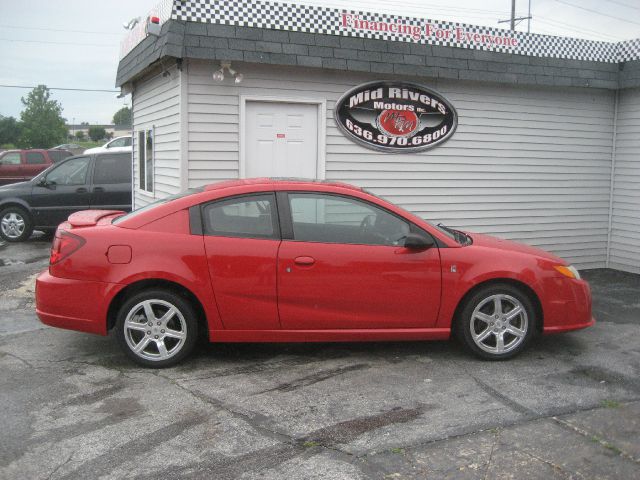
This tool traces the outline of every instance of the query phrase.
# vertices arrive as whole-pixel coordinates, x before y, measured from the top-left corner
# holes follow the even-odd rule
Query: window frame
[[[293,221],[289,195],[303,194],[326,195],[360,202],[389,214],[408,224],[410,233],[421,234],[433,239],[435,248],[441,246],[431,234],[408,219],[374,202],[354,196],[340,193],[308,190],[290,190],[277,192],[277,196],[281,220],[282,238],[284,240],[302,243],[327,244],[330,245],[357,245],[371,247],[400,248],[404,248],[403,245],[384,245],[364,243],[354,243],[332,242],[303,240],[295,239],[293,227]]]
[[[156,144],[155,139],[155,126],[153,126],[149,129],[144,129],[136,131],[137,146],[137,152],[136,159],[138,166],[138,180],[137,185],[141,192],[153,195],[155,186],[155,148]],[[151,164],[149,169],[147,164],[148,154],[148,148],[147,148],[149,133],[151,136]],[[151,175],[149,183],[149,171],[151,172]],[[141,138],[144,140],[141,142]]]
[[[272,191],[259,191],[220,198],[197,205],[197,209],[190,209],[190,229],[192,234],[202,235],[211,237],[232,238],[263,240],[282,240],[281,221],[280,211],[276,193]],[[205,212],[205,208],[220,203],[224,203],[253,197],[269,197],[272,208],[271,220],[273,232],[271,235],[215,233],[208,229]],[[199,216],[199,222],[196,221],[196,216]]]

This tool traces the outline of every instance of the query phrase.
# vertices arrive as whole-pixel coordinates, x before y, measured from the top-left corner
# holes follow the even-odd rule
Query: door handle
[[[312,265],[315,263],[315,259],[311,257],[307,256],[300,256],[295,258],[294,262],[298,265]]]
[[[82,187],[76,189],[76,193],[87,193],[88,190],[86,188]]]
[[[104,188],[102,187],[94,187],[93,192],[96,193],[100,193],[104,192]]]

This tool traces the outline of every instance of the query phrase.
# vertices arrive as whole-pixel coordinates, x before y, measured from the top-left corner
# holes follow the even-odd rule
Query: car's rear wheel
[[[469,350],[481,358],[493,360],[500,360],[513,357],[522,351],[535,333],[537,322],[536,312],[530,297],[520,289],[509,284],[494,284],[481,288],[472,294],[466,301],[457,318],[456,331],[458,336]]]
[[[16,206],[10,206],[0,211],[0,236],[5,240],[9,242],[18,242],[23,241],[29,238],[33,231],[33,224],[29,213],[23,208]]]
[[[116,322],[116,336],[125,353],[137,363],[144,366],[155,368],[161,368],[175,365],[185,358],[194,348],[198,334],[198,325],[196,313],[188,301],[171,291],[155,289],[141,292],[126,300],[119,311]]]

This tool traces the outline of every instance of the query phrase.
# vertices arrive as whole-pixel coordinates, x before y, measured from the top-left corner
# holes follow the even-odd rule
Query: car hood
[[[25,181],[23,182],[19,182],[0,186],[0,192],[10,192],[18,190],[22,191],[27,190],[31,188],[32,184],[30,181]]]
[[[497,250],[508,251],[531,255],[550,260],[566,266],[567,262],[556,256],[544,250],[524,244],[487,235],[470,232],[465,232],[472,238],[474,246],[496,249]]]
[[[83,154],[87,154],[98,153],[102,152],[107,151],[107,149],[103,147],[95,147],[88,149],[84,150]]]

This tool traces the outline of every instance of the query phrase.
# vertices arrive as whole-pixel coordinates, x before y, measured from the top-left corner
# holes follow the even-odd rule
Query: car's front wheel
[[[190,303],[177,294],[167,290],[154,289],[140,292],[127,299],[121,307],[116,320],[116,336],[125,353],[137,363],[144,366],[155,368],[161,368],[175,365],[187,356],[194,348],[198,334],[198,326],[196,314]]]
[[[529,296],[520,289],[508,284],[493,284],[479,289],[468,298],[456,320],[456,331],[458,336],[469,350],[484,359],[499,360],[510,358],[522,351],[535,333],[537,322],[536,311]]]
[[[0,237],[9,242],[18,242],[23,241],[29,238],[33,231],[33,226],[31,218],[28,212],[23,208],[16,206],[10,206],[0,211]]]

